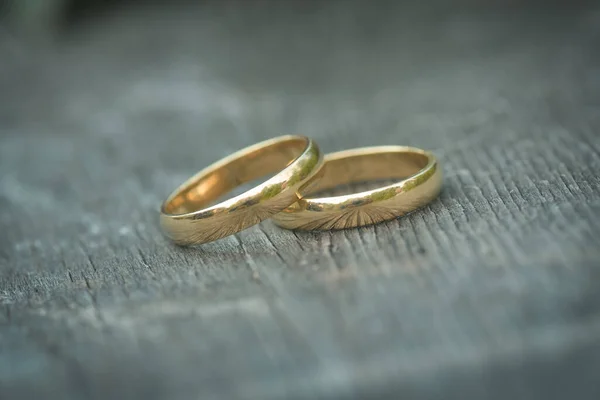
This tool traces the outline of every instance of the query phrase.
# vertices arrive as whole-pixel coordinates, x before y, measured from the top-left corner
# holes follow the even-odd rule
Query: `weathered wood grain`
[[[35,46],[5,33],[0,48],[0,398],[274,399],[279,398],[490,398],[598,398],[600,361],[600,57],[600,8],[513,4],[404,6],[396,3],[329,2],[207,3],[160,9],[125,9],[67,33],[53,45]],[[402,144],[435,150],[445,171],[445,186],[441,197],[425,209],[398,220],[366,228],[328,233],[293,233],[265,223],[220,241],[194,248],[174,247],[159,233],[158,208],[165,195],[204,165],[245,146],[286,132],[312,135],[326,152],[367,145]]]

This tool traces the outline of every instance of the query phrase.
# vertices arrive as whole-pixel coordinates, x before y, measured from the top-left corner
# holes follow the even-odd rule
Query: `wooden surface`
[[[33,45],[3,31],[0,52],[0,398],[89,399],[297,399],[415,399],[600,398],[600,7],[500,4],[475,5],[437,2],[417,7],[388,3],[323,2],[227,3],[118,10],[67,31],[51,44]],[[313,136],[326,152],[367,145],[400,144],[432,149],[445,170],[445,187],[439,200],[406,218],[365,228],[329,233],[292,233],[267,222],[221,241],[188,249],[172,246],[158,228],[158,206],[175,186],[204,166],[244,146],[287,132]]]

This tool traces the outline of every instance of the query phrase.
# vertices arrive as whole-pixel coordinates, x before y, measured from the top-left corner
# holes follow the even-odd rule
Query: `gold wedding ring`
[[[384,179],[402,179],[395,183],[372,190],[342,196],[315,198],[304,198],[286,208],[272,217],[279,226],[289,229],[316,230],[342,229],[372,224],[395,218],[425,205],[437,197],[441,188],[441,170],[435,157],[430,153],[416,148],[399,146],[382,146],[356,149],[338,152],[326,155],[321,179],[309,189],[311,193],[349,183],[362,182]]]
[[[297,201],[308,187],[307,183],[319,172],[323,163],[323,158],[317,146],[311,139],[301,136],[284,136],[262,142],[239,151],[221,160],[201,171],[175,190],[162,205],[160,219],[162,228],[168,237],[178,244],[197,244],[209,242],[231,235],[267,219]],[[242,194],[212,206],[209,205],[239,185],[276,172],[275,176]]]

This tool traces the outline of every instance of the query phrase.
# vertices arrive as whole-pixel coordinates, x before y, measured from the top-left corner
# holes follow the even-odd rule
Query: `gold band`
[[[312,193],[344,184],[370,181],[389,178],[401,178],[399,182],[383,187],[359,193],[341,196],[317,198],[303,198],[272,218],[280,226],[288,229],[315,230],[341,229],[372,224],[395,218],[425,205],[437,197],[441,189],[441,170],[433,154],[416,148],[397,146],[382,146],[348,150],[326,155],[321,179],[309,189]]]
[[[165,234],[178,244],[198,244],[213,241],[238,232],[258,223],[297,201],[306,188],[305,184],[321,169],[323,158],[317,146],[311,139],[301,136],[284,136],[262,142],[239,151],[221,160],[201,171],[175,190],[162,205],[160,221]],[[278,171],[282,171],[265,182],[238,196],[209,207],[211,203],[241,184]]]

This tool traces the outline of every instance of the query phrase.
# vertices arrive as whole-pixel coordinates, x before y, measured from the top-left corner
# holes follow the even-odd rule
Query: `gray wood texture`
[[[267,2],[212,2],[157,8],[124,8],[69,30],[48,44],[32,44],[3,30],[0,52],[0,398],[89,399],[368,399],[535,399],[600,399],[600,7],[515,2],[431,2],[409,7],[398,2]],[[264,223],[218,242],[192,248],[175,247],[162,236],[158,224],[158,206],[173,188],[204,166],[242,147],[286,132],[312,135],[326,152],[367,145],[404,144],[434,150],[445,169],[445,185],[441,197],[426,208],[401,219],[370,227],[336,232],[295,233]]]

